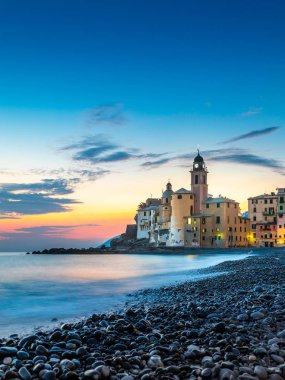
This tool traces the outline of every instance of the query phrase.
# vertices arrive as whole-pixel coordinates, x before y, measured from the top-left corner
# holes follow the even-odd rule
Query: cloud
[[[284,163],[278,160],[257,155],[245,149],[237,148],[226,148],[222,149],[205,150],[201,153],[205,160],[211,162],[229,162],[237,164],[256,166],[263,167],[274,171],[280,174],[285,175],[285,168]],[[164,159],[151,161],[147,161],[141,164],[142,167],[150,169],[157,168],[168,163],[169,164],[176,164],[183,167],[191,167],[194,158],[197,153],[195,151],[190,153],[182,154],[169,157]]]
[[[226,155],[219,156],[213,157],[212,156],[211,161],[215,161],[230,162],[240,164],[259,166],[262,167],[272,169],[277,172],[281,174],[285,175],[285,168],[284,164],[280,161],[275,159],[269,158],[267,158],[250,153],[245,152],[243,153],[234,153]]]
[[[71,205],[81,203],[73,199],[65,198],[60,197],[63,195],[72,194],[74,191],[74,185],[78,183],[78,179],[67,180],[61,179],[45,179],[40,182],[34,183],[4,183],[0,184],[0,218],[11,218],[13,219],[23,215],[32,215],[63,212],[71,211]]]
[[[95,136],[86,137],[80,141],[63,147],[61,150],[64,151],[74,151],[72,157],[74,161],[83,161],[87,162],[91,164],[103,164],[114,163],[134,159],[136,160],[139,159],[156,158],[164,155],[167,153],[140,153],[139,149],[135,148],[124,148],[117,144],[113,143],[104,136],[99,134]]]
[[[127,122],[127,118],[123,109],[123,103],[110,103],[112,104],[99,105],[90,110],[86,114],[86,126],[92,128],[100,126],[107,126],[105,125],[114,126],[121,126]]]
[[[264,129],[256,130],[254,130],[245,134],[240,135],[228,140],[222,142],[219,144],[225,144],[242,140],[247,139],[249,139],[259,137],[265,135],[270,134],[276,131],[281,127],[278,126],[272,126],[274,127],[269,127]]]
[[[161,166],[171,161],[171,160],[175,160],[177,158],[173,157],[175,158],[165,158],[160,160],[152,161],[147,161],[141,164],[142,167],[147,168],[156,168]]]
[[[30,172],[31,173],[43,176],[44,175],[60,175],[66,177],[64,178],[69,178],[69,180],[79,183],[79,182],[90,181],[95,181],[106,175],[110,173],[110,171],[108,170],[103,169],[99,168],[94,168],[96,169],[60,169],[56,170],[50,169],[52,170],[46,169],[31,169]]]
[[[89,224],[64,225],[46,225],[29,227],[25,227],[19,228],[12,232],[6,232],[0,233],[0,238],[13,238],[15,235],[19,237],[20,235],[24,236],[36,234],[37,237],[41,237],[41,236],[54,238],[55,237],[65,237],[66,235],[79,228],[90,227],[97,227],[100,225],[91,223]]]
[[[242,117],[246,117],[255,115],[261,113],[263,109],[262,107],[250,107],[247,111],[241,114]]]

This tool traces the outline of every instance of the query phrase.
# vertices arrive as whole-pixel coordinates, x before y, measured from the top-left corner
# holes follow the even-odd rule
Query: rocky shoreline
[[[0,379],[9,380],[14,379],[71,380],[84,379],[89,380],[110,379],[114,380],[191,379],[218,379],[222,380],[241,379],[279,380],[285,378],[285,256],[281,252],[267,256],[250,256],[243,260],[226,262],[202,271],[204,273],[227,272],[218,276],[156,289],[150,289],[137,292],[121,311],[105,314],[95,314],[84,320],[74,323],[66,323],[50,331],[38,331],[31,335],[19,338],[16,334],[7,339],[0,339]]]

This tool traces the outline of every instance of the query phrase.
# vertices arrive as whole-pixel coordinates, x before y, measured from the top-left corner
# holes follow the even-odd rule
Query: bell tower
[[[202,213],[202,203],[208,196],[208,191],[207,176],[208,172],[204,162],[203,158],[200,153],[198,148],[198,153],[194,160],[193,165],[193,169],[190,171],[191,175],[191,191],[195,194],[194,213]]]

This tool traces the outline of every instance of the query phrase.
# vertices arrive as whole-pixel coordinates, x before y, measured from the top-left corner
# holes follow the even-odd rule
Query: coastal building
[[[251,226],[251,235],[250,240],[251,244],[260,247],[272,247],[277,245],[277,219],[278,197],[273,191],[272,193],[268,194],[259,195],[248,199],[248,215],[250,220]]]
[[[277,198],[278,196],[277,205],[277,244],[280,245],[285,245],[285,188],[278,188],[277,191]]]
[[[214,198],[208,194],[208,185],[207,176],[208,172],[203,158],[198,150],[198,155],[194,158],[193,166],[190,171],[191,175],[191,190],[181,188],[175,192],[172,188],[172,184],[168,182],[165,190],[162,194],[161,198],[149,199],[139,205],[135,219],[137,223],[137,239],[147,239],[150,244],[157,246],[178,246],[212,248],[243,247],[249,245],[250,227],[250,220],[241,215],[240,210],[239,203],[226,197],[221,196]]]

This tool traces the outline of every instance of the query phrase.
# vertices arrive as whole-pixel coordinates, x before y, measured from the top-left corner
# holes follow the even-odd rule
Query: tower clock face
[[[199,164],[197,163],[193,165],[195,166],[193,167],[198,168],[199,166]]]

